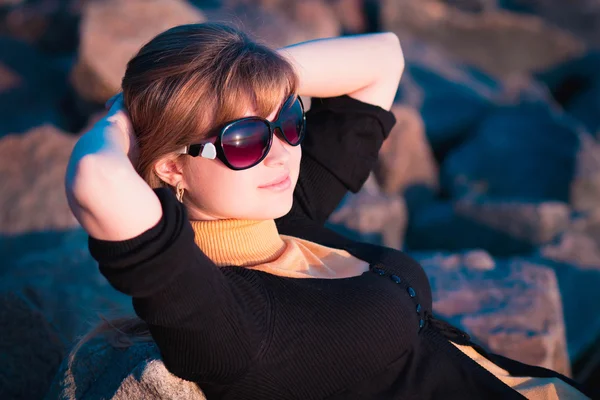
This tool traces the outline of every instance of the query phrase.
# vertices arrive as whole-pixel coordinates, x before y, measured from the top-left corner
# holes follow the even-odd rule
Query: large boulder
[[[441,180],[443,188],[455,199],[471,193],[484,194],[491,197],[510,198],[531,201],[542,201],[555,200],[568,203],[571,183],[575,175],[577,155],[581,147],[581,135],[586,132],[576,121],[542,103],[525,103],[515,106],[498,107],[481,122],[476,131],[465,143],[450,154],[441,166]]]
[[[277,48],[296,43],[314,39],[337,36],[342,32],[342,18],[337,16],[330,4],[322,0],[313,0],[290,2],[283,0],[224,0],[222,8],[212,9],[202,9],[209,20],[233,24],[259,41],[273,48]]]
[[[64,118],[61,108],[61,103],[67,94],[67,76],[59,69],[55,68],[47,57],[28,44],[11,38],[0,36],[0,139],[4,134],[15,133],[21,133],[39,125],[47,123],[62,127],[68,125]]]
[[[361,190],[357,194],[348,193],[328,220],[328,226],[335,230],[356,240],[369,242],[397,249],[402,248],[407,221],[407,213],[405,203],[401,195],[396,193],[386,194],[378,187],[375,177],[372,173]]]
[[[495,256],[505,256],[523,254],[529,254],[542,244],[549,244],[569,226],[570,209],[566,204],[557,202],[529,202],[481,197],[477,199],[466,198],[456,201],[432,200],[428,202],[418,198],[407,200],[410,217],[405,239],[406,247],[414,251],[435,250],[459,251],[481,247]],[[414,196],[409,191],[408,196]]]
[[[501,0],[500,4],[503,8],[525,13],[538,15],[554,25],[558,26],[575,34],[579,37],[584,39],[590,46],[597,47],[600,43],[600,8],[597,0],[572,0],[566,2],[551,0]]]
[[[413,35],[433,45],[446,49],[467,63],[475,65],[494,75],[503,76],[513,73],[524,73],[542,69],[582,53],[586,47],[579,40],[569,33],[546,23],[540,17],[522,15],[499,10],[478,14],[462,11],[447,4],[434,0],[410,0],[406,1],[382,0],[380,15],[383,29],[397,32],[401,37],[407,34]]]
[[[433,294],[433,310],[435,314],[463,329],[476,341],[491,351],[528,364],[549,368],[570,376],[570,365],[567,351],[561,298],[556,277],[552,269],[519,259],[501,259],[493,260],[484,252],[478,251],[459,254],[437,253],[410,254],[421,262],[431,282]]]
[[[421,185],[437,191],[439,185],[438,172],[438,167],[429,143],[425,134],[425,129],[423,121],[419,113],[413,108],[401,105],[394,105],[391,110],[394,114],[397,122],[382,146],[375,169],[375,175],[383,191],[388,194],[403,193],[407,187]]]
[[[66,352],[66,344],[63,339],[53,326],[49,323],[43,314],[26,294],[12,290],[0,293],[0,348],[0,398],[18,400],[40,399],[46,392]]]
[[[69,156],[78,138],[65,133],[49,125],[44,125],[21,135],[14,134],[0,138],[0,174],[3,178],[0,183],[0,232],[14,234],[30,231],[60,229],[65,229],[77,226],[78,224],[68,205],[64,188],[64,178]]]
[[[48,53],[66,55],[76,50],[78,39],[78,28],[81,6],[86,0],[2,0],[0,4],[0,33],[28,42]]]
[[[137,341],[128,346],[114,346],[114,340],[109,340],[107,335],[97,335],[84,343],[64,360],[51,386],[46,395],[45,400],[76,400],[111,399],[115,400],[146,399],[205,400],[203,392],[195,383],[183,380],[175,376],[168,371],[161,360],[160,351],[154,343],[149,341]]]
[[[100,103],[104,102],[118,91],[128,62],[144,44],[158,34],[174,26],[183,24],[203,22],[205,18],[201,11],[192,5],[182,0],[106,0],[87,2],[83,12],[78,60],[72,72],[72,80],[78,92],[84,99]]]
[[[37,232],[0,236],[0,256],[2,260],[0,267],[0,293],[21,290],[36,304],[37,308],[65,341],[69,345],[101,321],[103,317],[110,318],[125,315],[133,312],[130,297],[116,291],[100,273],[97,262],[90,256],[87,245],[88,235],[82,228],[69,230]]]

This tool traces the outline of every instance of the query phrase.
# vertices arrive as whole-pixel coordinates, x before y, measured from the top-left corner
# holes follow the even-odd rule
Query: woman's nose
[[[272,144],[268,154],[264,161],[265,166],[286,165],[290,157],[290,153],[287,147],[289,146],[284,140],[279,138],[278,135],[274,135]]]

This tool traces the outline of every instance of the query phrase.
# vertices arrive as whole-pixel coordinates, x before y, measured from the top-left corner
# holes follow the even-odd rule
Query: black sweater
[[[132,239],[116,242],[89,238],[90,253],[99,262],[101,271],[116,289],[133,297],[134,310],[148,325],[169,371],[184,379],[197,382],[209,399],[455,399],[524,398],[451,344],[448,339],[460,344],[472,344],[466,334],[432,317],[432,297],[429,282],[420,265],[400,251],[350,240],[324,227],[324,223],[348,190],[358,192],[374,165],[381,144],[395,123],[393,114],[381,108],[345,96],[314,100],[307,114],[307,134],[303,147],[300,175],[291,212],[276,222],[280,233],[343,249],[371,264],[370,270],[359,276],[340,279],[288,278],[234,266],[217,268],[197,246],[186,210],[168,189],[154,189],[163,207],[163,216],[156,226]],[[511,373],[532,376],[557,376],[574,385],[573,381],[549,370],[529,366],[494,355],[485,355]]]

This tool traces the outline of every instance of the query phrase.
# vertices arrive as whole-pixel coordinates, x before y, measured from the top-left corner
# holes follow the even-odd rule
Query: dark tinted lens
[[[293,145],[298,144],[302,139],[304,132],[304,124],[303,111],[299,100],[297,99],[290,104],[287,104],[280,114],[280,118],[283,134],[288,141]]]
[[[225,156],[230,164],[236,168],[244,168],[253,165],[262,158],[266,151],[269,143],[269,130],[267,125],[263,122],[255,120],[238,121],[229,127],[224,134],[222,138],[222,146]]]

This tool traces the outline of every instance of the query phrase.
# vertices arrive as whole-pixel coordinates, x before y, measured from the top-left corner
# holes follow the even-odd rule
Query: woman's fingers
[[[106,117],[107,121],[114,123],[127,133],[130,133],[131,127],[131,123],[128,115],[125,109],[123,102],[123,97],[122,93],[119,93],[107,101],[107,107],[110,102],[110,105]]]
[[[117,99],[121,98],[122,100],[122,92],[120,92],[114,95],[106,101],[105,106],[106,109],[110,109]]]

